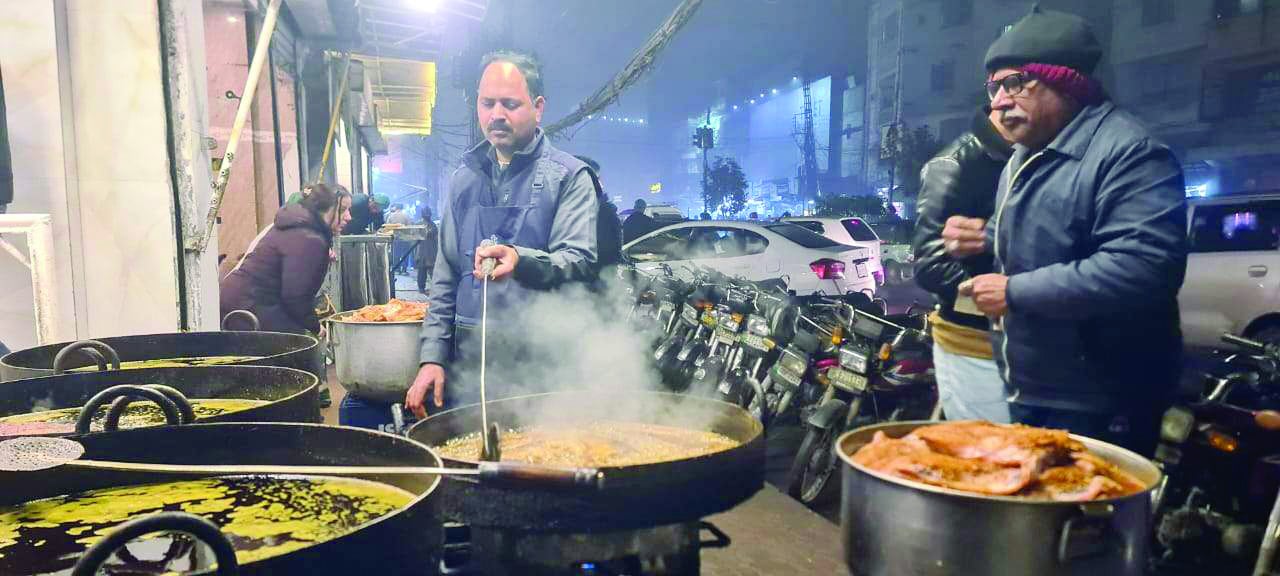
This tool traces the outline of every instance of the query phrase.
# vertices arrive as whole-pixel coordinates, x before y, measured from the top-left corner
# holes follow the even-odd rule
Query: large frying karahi
[[[398,437],[366,430],[305,424],[204,424],[187,426],[137,429],[80,436],[85,458],[134,462],[184,464],[368,465],[385,466],[411,465],[438,466],[441,462],[423,445]],[[404,503],[388,511],[374,506],[374,517],[362,520],[343,534],[269,557],[240,563],[240,575],[301,574],[344,576],[363,573],[372,567],[385,574],[434,574],[442,534],[432,495],[440,481],[438,475],[369,475],[359,478],[386,487],[379,490],[397,494],[387,501]],[[0,518],[14,506],[37,500],[93,490],[119,488],[132,495],[141,485],[200,479],[198,474],[167,474],[119,470],[94,470],[65,466],[33,472],[5,472],[0,475]],[[279,489],[298,489],[282,481],[290,477],[222,478],[215,494],[236,497],[229,510],[225,498],[208,500],[189,510],[224,523],[247,514],[274,513],[260,505],[259,499],[266,496],[289,500]],[[330,518],[339,523],[359,512],[343,505],[343,498],[324,497],[336,491],[331,487],[293,499],[300,514],[291,518]],[[200,483],[189,491],[191,499],[215,489]],[[129,502],[139,515],[152,512],[145,503]],[[312,537],[301,530],[277,537]],[[75,526],[91,526],[95,533],[102,528],[82,519]],[[9,535],[9,540],[37,535],[21,532]],[[264,526],[276,532],[289,524]],[[0,533],[0,546],[13,545]],[[168,553],[182,553],[182,546],[174,546]],[[268,492],[254,496],[255,486]]]
[[[531,490],[517,491],[448,480],[441,486],[440,503],[445,517],[475,526],[520,530],[571,532],[619,531],[690,522],[734,507],[763,487],[764,443],[762,425],[741,408],[727,403],[675,394],[646,392],[574,391],[514,397],[488,402],[489,419],[505,430],[541,426],[588,425],[593,422],[633,422],[717,433],[734,441],[733,447],[698,457],[636,465],[599,467],[607,478],[603,490],[595,493],[548,493]],[[430,446],[439,446],[481,430],[480,405],[469,405],[430,416],[411,427],[409,437]],[[470,459],[445,460],[463,466],[476,466],[479,453]]]

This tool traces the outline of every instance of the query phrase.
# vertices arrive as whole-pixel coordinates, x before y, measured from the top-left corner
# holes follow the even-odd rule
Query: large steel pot
[[[337,314],[328,319],[331,326],[331,342],[334,352],[337,381],[350,393],[362,398],[383,402],[402,402],[419,369],[419,339],[422,322],[357,322],[350,320],[355,311]]]
[[[599,468],[607,477],[602,491],[586,493],[501,488],[446,479],[440,490],[440,506],[445,518],[478,527],[553,532],[613,532],[689,522],[729,509],[749,498],[763,486],[765,449],[762,425],[741,407],[724,402],[674,394],[650,392],[574,391],[515,397],[488,402],[488,417],[505,429],[541,424],[610,420],[668,425],[717,432],[740,442],[737,447],[701,457],[634,466]],[[480,405],[469,405],[432,415],[412,426],[408,437],[433,447],[454,438],[481,430]],[[478,462],[445,460],[452,465],[475,467]]]
[[[846,433],[836,442],[837,455],[844,460],[841,524],[847,566],[854,576],[980,575],[991,576],[1136,576],[1144,574],[1150,530],[1150,492],[1162,475],[1152,462],[1128,450],[1100,441],[1073,435],[1091,451],[1141,480],[1148,489],[1123,498],[1081,503],[1050,502],[971,494],[909,481],[865,469],[852,462],[851,456],[879,431],[896,438],[934,422],[899,422],[869,426]]]
[[[323,380],[325,376],[323,350],[316,339],[310,336],[286,333],[246,331],[222,331],[216,332],[168,333],[104,338],[96,340],[114,351],[122,362],[134,361],[215,356],[252,356],[258,358],[235,364],[244,365],[277,366],[304,370]],[[0,382],[54,375],[54,359],[65,349],[80,343],[64,342],[15,351],[0,358]],[[66,370],[95,365],[95,357],[89,353],[77,353],[66,356]]]
[[[401,437],[361,429],[303,424],[256,423],[252,424],[205,424],[160,428],[145,428],[87,435],[79,438],[86,450],[83,458],[169,464],[247,464],[392,466],[407,465],[438,466],[440,461],[427,447]],[[432,495],[441,481],[438,476],[368,475],[362,478],[396,486],[417,495],[407,506],[369,522],[344,536],[274,557],[241,564],[238,572],[243,575],[270,575],[293,574],[348,576],[363,573],[428,575],[437,573],[435,556],[444,538]],[[0,506],[94,489],[190,479],[200,476],[83,469],[66,466],[37,472],[7,473],[0,477]]]
[[[0,383],[0,417],[47,409],[69,408],[82,406],[98,393],[115,386],[138,384],[162,384],[176,389],[189,399],[242,399],[268,401],[263,405],[200,420],[199,422],[303,422],[318,423],[322,421],[319,403],[318,380],[313,374],[296,369],[265,366],[227,366],[219,366],[139,369],[72,373]]]

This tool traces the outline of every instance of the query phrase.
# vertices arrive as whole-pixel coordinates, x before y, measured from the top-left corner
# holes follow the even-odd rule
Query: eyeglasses
[[[999,80],[992,80],[985,83],[986,91],[990,100],[994,100],[1002,87],[1008,96],[1015,96],[1021,93],[1027,84],[1036,79],[1027,73],[1017,72],[1004,77]]]

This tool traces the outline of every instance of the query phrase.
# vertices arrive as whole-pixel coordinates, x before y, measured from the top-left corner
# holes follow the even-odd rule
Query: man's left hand
[[[482,261],[487,258],[494,258],[498,261],[491,275],[492,280],[499,281],[511,275],[514,271],[519,257],[518,253],[514,247],[499,244],[485,247],[478,247],[475,253],[473,274],[477,278],[483,278]]]
[[[958,291],[960,295],[972,297],[977,308],[984,314],[990,318],[1001,318],[1009,311],[1006,296],[1007,291],[1008,277],[1004,275],[991,273],[977,276],[960,284]]]

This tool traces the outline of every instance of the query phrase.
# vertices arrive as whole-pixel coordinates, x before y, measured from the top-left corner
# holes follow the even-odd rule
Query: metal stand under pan
[[[446,528],[446,555],[440,572],[447,575],[498,576],[695,576],[700,574],[700,551],[704,548],[721,548],[729,545],[729,538],[712,524],[700,521],[641,529],[599,533],[555,533],[472,528],[455,524]],[[701,540],[702,531],[708,532],[713,539]]]

